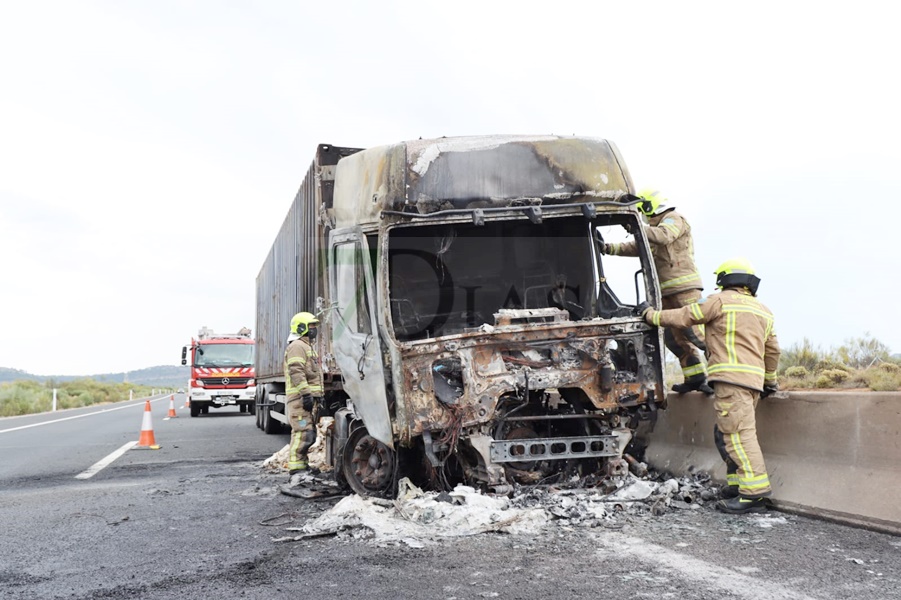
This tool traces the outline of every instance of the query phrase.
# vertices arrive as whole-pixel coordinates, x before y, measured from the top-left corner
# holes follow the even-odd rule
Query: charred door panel
[[[363,421],[370,435],[390,448],[394,447],[393,430],[389,414],[384,371],[376,320],[375,290],[367,240],[359,228],[348,230],[336,230],[330,233],[329,264],[329,284],[333,303],[329,317],[336,361],[344,379],[344,388],[352,402],[356,413]]]

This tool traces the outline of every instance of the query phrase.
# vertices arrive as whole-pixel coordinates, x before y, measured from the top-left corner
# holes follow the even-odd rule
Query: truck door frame
[[[360,227],[352,227],[329,231],[328,260],[328,280],[332,312],[329,316],[332,338],[332,350],[343,379],[344,388],[351,400],[356,414],[361,418],[370,436],[394,450],[393,431],[388,405],[386,382],[380,347],[376,306],[377,293],[367,240]],[[365,316],[360,309],[367,310]],[[348,260],[348,249],[351,253]]]

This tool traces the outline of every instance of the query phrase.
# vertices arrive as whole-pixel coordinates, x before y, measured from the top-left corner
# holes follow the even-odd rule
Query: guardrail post
[[[56,412],[57,410],[57,388],[54,388],[53,391],[52,408],[52,412]]]

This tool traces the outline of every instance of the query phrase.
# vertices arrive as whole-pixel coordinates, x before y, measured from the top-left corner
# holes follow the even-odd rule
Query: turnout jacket
[[[681,308],[661,311],[650,309],[643,316],[648,323],[658,326],[681,328],[705,324],[705,333],[708,379],[712,382],[725,382],[760,391],[765,384],[775,385],[780,350],[774,328],[774,317],[771,311],[745,288],[730,288]]]
[[[672,208],[650,217],[644,229],[649,242],[660,282],[661,294],[665,296],[692,289],[703,289],[701,278],[694,261],[691,227],[685,218]],[[613,255],[638,256],[636,241],[633,239],[626,242],[608,244],[608,252]]]
[[[284,369],[286,393],[288,402],[298,399],[307,394],[314,396],[323,396],[322,374],[318,356],[307,338],[301,337],[289,342],[285,352]]]

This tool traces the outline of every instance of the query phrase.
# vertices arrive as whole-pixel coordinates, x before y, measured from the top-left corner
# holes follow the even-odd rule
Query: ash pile
[[[616,482],[596,487],[586,487],[586,480],[574,480],[563,486],[518,486],[508,495],[485,494],[466,485],[459,485],[449,492],[423,491],[405,478],[399,481],[399,493],[395,499],[365,498],[355,494],[345,496],[331,508],[300,527],[285,529],[287,536],[272,539],[276,542],[288,542],[330,536],[346,541],[366,540],[381,544],[403,544],[413,548],[419,548],[451,538],[494,532],[513,534],[538,534],[547,528],[600,528],[617,529],[630,519],[659,517],[673,511],[699,510],[718,498],[718,489],[706,474],[698,473],[691,477],[669,478],[662,474],[650,473],[641,477],[631,473]],[[293,490],[283,489],[289,495],[305,498],[305,490],[328,488],[328,475],[311,477]]]
[[[309,463],[314,469],[299,485],[279,485],[280,493],[307,501],[326,502],[341,498],[336,504],[302,526],[284,529],[289,535],[272,539],[277,542],[288,542],[320,537],[334,536],[344,540],[372,540],[378,543],[401,543],[415,548],[444,539],[493,532],[516,534],[537,534],[547,527],[596,528],[618,529],[629,519],[659,517],[674,511],[699,510],[719,499],[719,488],[706,473],[698,472],[688,477],[675,478],[648,469],[646,464],[624,454],[630,469],[625,475],[613,478],[593,475],[548,485],[514,484],[512,492],[504,495],[488,494],[462,484],[448,492],[424,491],[405,478],[398,480],[398,496],[393,499],[362,497],[338,486],[325,459],[323,435],[319,435],[309,454]],[[263,462],[263,469],[278,477],[287,479],[288,445]]]

